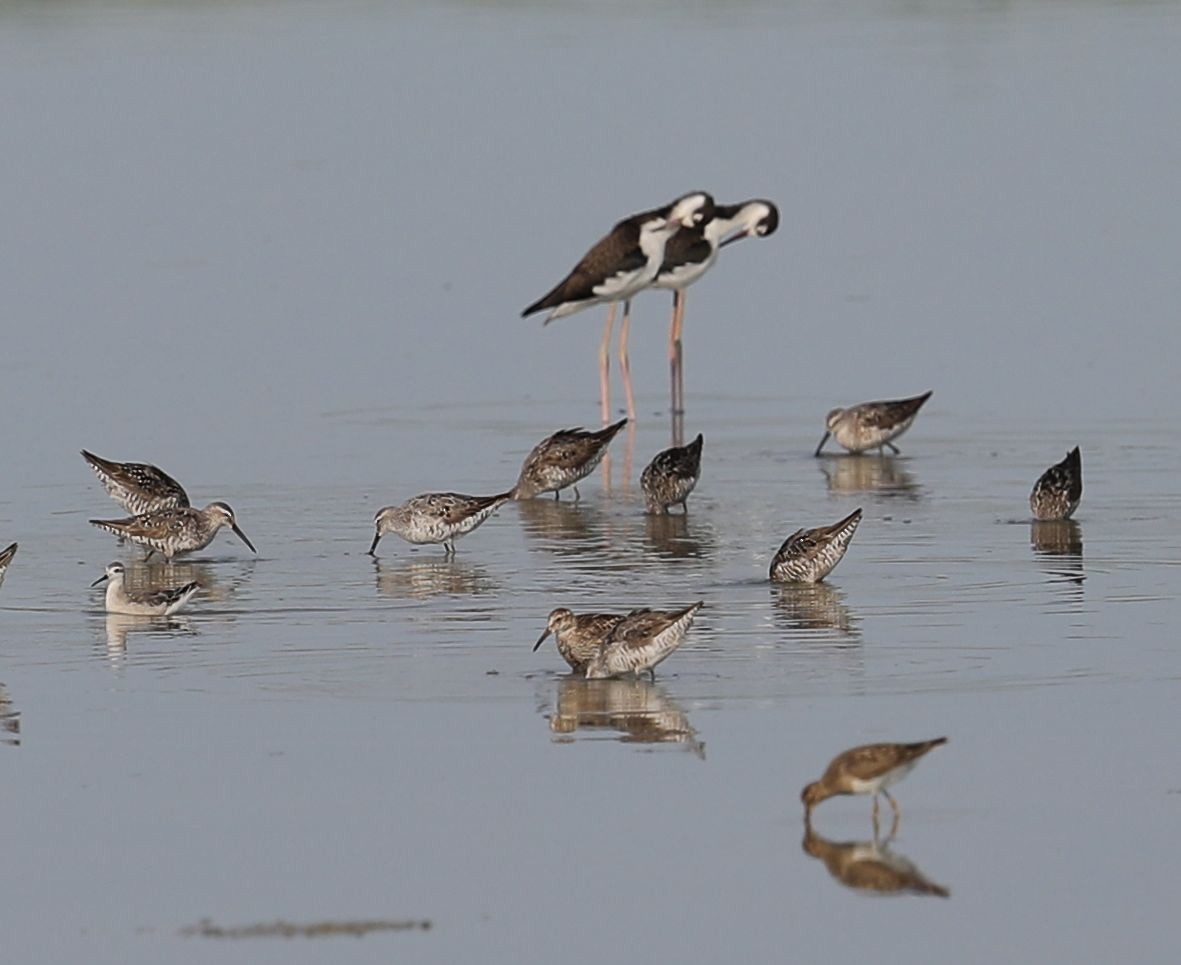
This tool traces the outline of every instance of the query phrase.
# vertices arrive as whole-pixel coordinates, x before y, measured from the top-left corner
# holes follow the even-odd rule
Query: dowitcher
[[[933,895],[946,898],[950,896],[949,890],[925,877],[912,861],[888,848],[893,834],[883,840],[836,842],[826,839],[813,830],[809,822],[805,822],[805,834],[801,846],[806,853],[821,860],[832,877],[846,887],[859,892],[882,894],[904,893]]]
[[[561,489],[574,486],[575,498],[580,498],[576,483],[591,473],[604,456],[607,447],[616,435],[628,422],[627,418],[596,432],[587,431],[580,427],[558,431],[537,444],[527,457],[522,467],[519,478],[512,492],[513,498],[521,501],[552,490],[557,500]]]
[[[777,582],[793,582],[816,583],[829,574],[841,560],[861,520],[862,511],[859,507],[847,517],[831,525],[808,529],[799,529],[787,538],[774,556],[770,568],[770,580]]]
[[[111,520],[90,519],[91,524],[133,542],[146,546],[153,552],[159,552],[168,559],[180,554],[198,551],[208,546],[222,527],[228,525],[252,552],[258,552],[238,525],[231,506],[217,500],[203,509],[181,507],[142,514],[125,519]]]
[[[144,591],[133,591],[126,588],[124,564],[116,561],[106,567],[104,575],[93,583],[91,587],[108,582],[105,594],[105,608],[108,613],[143,616],[164,616],[174,614],[183,607],[199,589],[198,582],[192,582],[176,587]]]
[[[820,780],[809,784],[802,790],[801,799],[805,805],[807,819],[815,806],[831,796],[838,795],[873,794],[873,816],[876,824],[878,813],[878,793],[886,797],[896,817],[900,816],[900,808],[887,790],[911,772],[922,756],[932,749],[947,742],[946,736],[936,739],[914,743],[877,743],[855,747],[840,754],[832,760]]]
[[[896,455],[900,450],[891,442],[910,427],[922,406],[933,393],[929,391],[919,396],[900,400],[887,400],[863,403],[846,408],[837,408],[830,411],[826,418],[826,431],[815,452],[817,457],[831,434],[842,447],[856,454],[869,449],[889,447]]]
[[[532,648],[535,653],[550,635],[554,636],[559,653],[575,673],[584,675],[588,665],[601,648],[604,641],[617,624],[624,619],[624,614],[592,613],[576,614],[566,608],[556,608],[549,615],[545,631]]]
[[[672,410],[674,415],[684,410],[682,337],[686,289],[704,275],[716,262],[720,248],[746,237],[765,237],[775,232],[779,222],[779,211],[773,202],[763,199],[754,199],[731,205],[715,205],[712,218],[697,226],[688,227],[674,235],[666,244],[663,263],[651,287],[673,291],[673,309],[669,333],[669,354]],[[626,340],[621,332],[621,356],[626,357]]]
[[[588,664],[585,671],[587,679],[598,679],[647,672],[655,679],[654,668],[679,647],[704,601],[700,601],[679,611],[657,611],[646,609],[632,611],[612,629]]]
[[[0,552],[0,585],[2,583],[8,567],[17,552],[18,547],[18,543],[14,542]]]
[[[1081,501],[1082,489],[1081,450],[1076,446],[1063,460],[1047,469],[1038,480],[1031,493],[1029,502],[1035,520],[1066,520],[1073,514]]]
[[[703,436],[699,434],[688,446],[671,447],[657,454],[641,474],[641,486],[645,499],[647,513],[665,514],[670,506],[678,504],[687,512],[686,499],[695,487],[699,478],[703,443]]]
[[[190,503],[186,492],[176,480],[155,466],[141,463],[121,463],[104,459],[86,450],[80,453],[91,467],[109,495],[129,513],[135,516],[166,509],[189,507]]]
[[[490,496],[473,496],[449,492],[420,494],[399,505],[384,507],[377,512],[374,521],[376,532],[368,554],[374,555],[380,539],[387,533],[393,532],[408,542],[416,544],[443,543],[446,557],[455,554],[454,540],[479,527],[495,510],[512,497],[511,491]]]
[[[602,420],[605,424],[610,417],[609,394],[609,345],[618,301],[624,301],[623,331],[630,325],[630,298],[653,283],[663,263],[666,243],[679,229],[701,225],[713,215],[713,198],[706,192],[691,192],[663,207],[633,215],[620,221],[588,251],[568,275],[547,294],[523,310],[522,317],[549,309],[545,324],[591,306],[606,303],[610,305],[600,350],[600,381]],[[635,418],[634,401],[625,354],[620,354],[629,418]]]

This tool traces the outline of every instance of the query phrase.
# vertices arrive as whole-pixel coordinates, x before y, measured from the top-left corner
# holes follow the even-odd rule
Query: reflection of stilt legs
[[[636,415],[633,388],[630,373],[630,363],[628,349],[628,342],[630,331],[630,300],[625,300],[624,305],[623,319],[621,324],[619,344],[619,359],[626,401],[627,414],[630,424],[634,425]],[[604,424],[609,423],[609,418],[604,415]]]
[[[609,306],[603,337],[600,348],[600,395],[601,417],[604,426],[610,423],[609,352],[611,335],[614,325],[616,310],[616,303],[612,302]]]

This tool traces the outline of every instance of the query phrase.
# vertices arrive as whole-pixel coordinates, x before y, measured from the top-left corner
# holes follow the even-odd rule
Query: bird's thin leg
[[[670,408],[674,415],[677,409],[676,354],[676,321],[680,295],[680,291],[674,290],[673,299],[673,308],[670,320],[668,343],[668,352],[670,379]]]
[[[873,806],[872,810],[873,822],[876,828],[879,816],[879,803],[878,794],[875,792],[873,796]]]
[[[885,840],[884,844],[888,845],[889,843],[893,841],[897,834],[900,819],[898,814],[895,814],[891,824],[890,832]]]
[[[683,415],[685,408],[684,381],[683,352],[683,323],[685,310],[686,296],[684,290],[676,293],[679,297],[678,310],[676,314],[676,331],[675,335],[676,357],[677,387],[677,413]]]
[[[155,553],[154,549],[149,548],[147,555],[143,558],[145,562],[149,561]]]
[[[900,454],[900,449],[891,442],[886,441],[885,445],[889,447],[891,451],[895,454]]]
[[[554,500],[559,502],[560,498],[560,490],[555,490],[554,493]]]
[[[897,803],[887,790],[883,788],[881,792],[884,795],[891,806],[895,820],[900,819],[900,809]]]
[[[611,335],[614,325],[616,310],[616,302],[610,302],[603,337],[600,348],[600,396],[601,416],[603,425],[609,424],[610,418],[609,356]]]
[[[630,309],[631,303],[630,299],[624,301],[623,318],[621,324],[619,342],[619,359],[623,384],[625,395],[628,418],[632,424],[636,419],[634,395],[630,372],[630,364],[628,350],[628,342],[630,331]],[[608,420],[604,418],[605,425]]]
[[[577,486],[573,486],[573,490],[575,498],[575,502],[578,502],[580,499],[580,494]]]

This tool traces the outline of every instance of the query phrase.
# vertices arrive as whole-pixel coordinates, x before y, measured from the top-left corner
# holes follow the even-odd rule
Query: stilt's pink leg
[[[619,359],[626,400],[627,414],[630,424],[634,424],[636,418],[634,396],[630,372],[630,363],[628,351],[628,342],[630,331],[630,300],[625,300],[623,316],[620,330],[619,351]]]
[[[668,345],[668,351],[670,378],[670,411],[674,418],[677,410],[676,352],[676,344],[675,340],[676,330],[676,322],[681,292],[674,289],[673,302],[673,310],[670,322]]]
[[[600,349],[600,401],[602,422],[604,426],[610,424],[610,389],[609,384],[610,340],[616,313],[616,302],[611,302],[609,308]]]

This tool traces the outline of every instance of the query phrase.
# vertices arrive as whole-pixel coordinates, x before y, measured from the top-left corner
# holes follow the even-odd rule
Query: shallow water
[[[1181,789],[1176,748],[1179,466],[1176,165],[1181,134],[1157,106],[1177,82],[1178,5],[728,6],[311,4],[8,4],[0,13],[0,205],[12,226],[0,264],[6,471],[0,489],[0,545],[22,543],[0,593],[0,763],[5,789],[4,943],[13,960],[352,960],[756,960],[855,961],[901,947],[916,961],[1170,961]],[[686,517],[644,517],[638,472],[667,441],[664,296],[638,298],[632,355],[642,418],[573,501],[513,503],[460,543],[454,561],[386,536],[376,561],[366,555],[376,508],[431,488],[490,493],[508,487],[530,446],[555,428],[597,420],[594,371],[600,312],[545,327],[516,318],[614,218],[695,187],[777,199],[785,218],[777,235],[735,247],[687,299],[687,432],[706,434],[704,474]],[[951,894],[869,901],[839,879],[851,852],[805,841],[798,790],[845,746],[949,735],[897,792],[904,816],[892,849]],[[151,460],[185,482],[196,501],[229,500],[258,554],[225,535],[189,562],[148,566],[85,520],[118,514],[76,452],[84,446],[109,457]],[[650,682],[569,680],[551,642],[531,653],[549,610],[679,606],[706,600],[687,641]],[[810,456],[832,405],[936,390],[894,457]],[[833,521],[860,505],[866,518],[829,583],[794,589],[765,581],[772,554],[791,530]],[[138,581],[203,582],[191,609],[162,622],[107,617],[89,583],[120,555]],[[1026,500],[1035,477],[1076,443],[1083,448],[1085,499],[1071,524],[1031,525]],[[834,846],[870,839],[869,801],[845,798],[817,810],[815,832]]]

